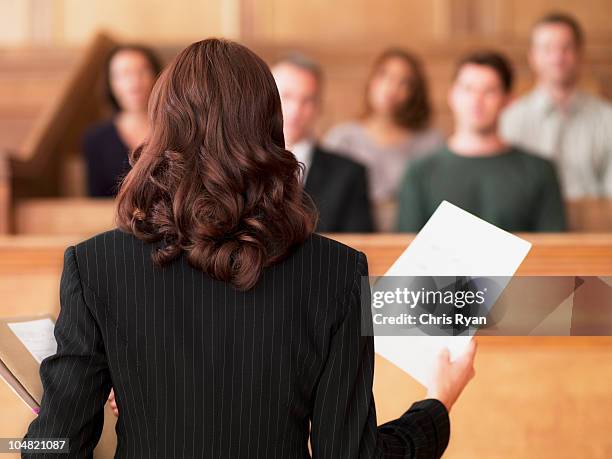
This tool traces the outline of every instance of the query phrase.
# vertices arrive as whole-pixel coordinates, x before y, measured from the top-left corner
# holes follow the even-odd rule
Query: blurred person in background
[[[321,105],[323,76],[319,65],[308,57],[298,54],[291,54],[280,60],[271,68],[279,91],[282,103],[284,136],[287,147],[304,166],[304,189],[312,198],[319,212],[318,232],[372,232],[373,228],[369,198],[367,177],[365,167],[359,163],[321,147],[315,136],[315,126],[321,110]]]
[[[149,122],[147,116],[147,107],[150,93],[161,68],[160,61],[151,49],[138,45],[120,45],[111,52],[106,68],[106,95],[114,113],[112,118],[91,126],[84,135],[83,150],[85,156],[88,194],[93,197],[112,197],[117,194],[119,182],[129,169],[128,152],[133,150],[143,142],[149,131]]]
[[[575,19],[565,14],[553,13],[545,16],[537,21],[532,31],[529,63],[537,78],[536,88],[509,107],[502,119],[502,132],[506,139],[551,159],[557,164],[565,198],[612,196],[612,104],[600,98],[585,93],[578,88],[579,78],[584,52],[584,39],[582,29]]]
[[[455,130],[445,147],[431,155],[417,160],[407,171],[400,194],[398,230],[408,232],[418,232],[442,201],[446,200],[507,231],[563,231],[565,227],[564,209],[555,169],[551,161],[504,142],[498,133],[499,116],[509,101],[513,78],[512,69],[505,57],[496,52],[482,51],[465,56],[459,63],[448,100],[455,122]]]
[[[405,50],[392,48],[385,51],[376,60],[366,85],[365,110],[362,116],[357,120],[341,124],[331,129],[323,142],[327,147],[345,153],[352,158],[363,163],[368,168],[371,198],[377,231],[392,231],[395,217],[398,187],[406,168],[411,161],[433,150],[443,143],[443,138],[439,132],[430,128],[431,110],[425,74],[418,58]]]

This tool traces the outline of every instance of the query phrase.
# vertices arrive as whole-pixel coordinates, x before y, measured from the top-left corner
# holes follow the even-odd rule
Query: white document
[[[50,318],[29,321],[8,323],[8,326],[32,355],[39,364],[47,357],[56,353],[57,345],[54,335],[54,323]]]
[[[508,280],[516,271],[531,248],[530,243],[487,222],[446,201],[443,201],[409,246],[388,270],[385,276],[508,276]],[[466,348],[472,338],[468,336],[431,336],[423,334],[423,336],[375,336],[375,349],[378,354],[390,361],[424,385],[430,381],[439,352],[445,347],[449,348],[451,360],[456,359]]]

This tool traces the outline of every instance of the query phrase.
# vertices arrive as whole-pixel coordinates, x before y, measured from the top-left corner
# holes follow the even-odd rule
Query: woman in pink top
[[[443,144],[444,139],[438,131],[430,128],[431,111],[426,80],[422,66],[417,57],[406,51],[393,48],[382,53],[375,62],[366,86],[365,107],[363,115],[357,120],[343,123],[331,129],[324,140],[325,145],[362,163],[367,167],[369,176],[370,196],[374,208],[377,230],[382,231],[390,231],[395,220],[396,199],[399,185],[407,167],[413,159],[428,153]]]

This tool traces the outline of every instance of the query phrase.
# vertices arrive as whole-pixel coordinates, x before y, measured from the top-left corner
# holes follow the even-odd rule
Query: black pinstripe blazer
[[[449,420],[444,406],[434,399],[415,403],[401,418],[378,427],[372,393],[374,354],[372,337],[361,337],[360,276],[367,275],[367,263],[364,254],[315,234],[282,262],[266,269],[255,288],[244,293],[193,268],[181,257],[163,269],[153,264],[149,255],[157,244],[147,244],[116,229],[96,236],[66,250],[60,289],[61,309],[55,329],[58,353],[43,360],[40,370],[44,391],[40,414],[29,426],[27,438],[69,437],[72,457],[90,457],[102,431],[104,403],[113,386],[120,412],[116,428],[118,443],[115,458],[309,458],[308,439],[315,458],[440,457],[449,441]]]

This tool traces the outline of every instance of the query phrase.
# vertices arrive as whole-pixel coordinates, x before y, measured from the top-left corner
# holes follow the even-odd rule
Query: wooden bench
[[[113,227],[114,223],[115,202],[111,199],[97,198],[36,198],[20,200],[15,207],[14,216],[14,224],[16,235],[80,235],[85,236],[104,231]]]
[[[107,230],[113,227],[115,206],[113,200],[77,197],[65,198],[34,198],[18,200],[15,205],[13,226],[17,235],[48,235],[52,236],[61,235],[77,235],[86,236]],[[612,199],[583,199],[566,202],[569,229],[573,232],[612,232]],[[0,176],[2,173],[2,165],[0,160]],[[5,192],[10,193],[7,188]]]
[[[489,458],[526,458],[558,459],[580,457],[597,459],[612,457],[612,439],[609,434],[612,399],[609,383],[612,379],[612,337],[480,337],[476,376],[452,412],[452,439],[446,457],[458,459]],[[58,284],[65,247],[82,239],[78,236],[34,237],[0,237],[0,314],[4,316],[40,312],[58,312]],[[612,234],[522,234],[535,245],[518,272],[525,275],[612,275]],[[407,375],[381,357],[377,357],[374,388],[379,424],[400,415],[411,402],[424,397],[426,391]],[[407,235],[334,235],[330,236],[367,253],[371,275],[382,275],[414,237]],[[0,416],[0,430],[4,436],[20,436],[34,416],[4,384],[0,384],[0,404],[9,416]],[[114,420],[108,413],[103,447],[112,449]]]

